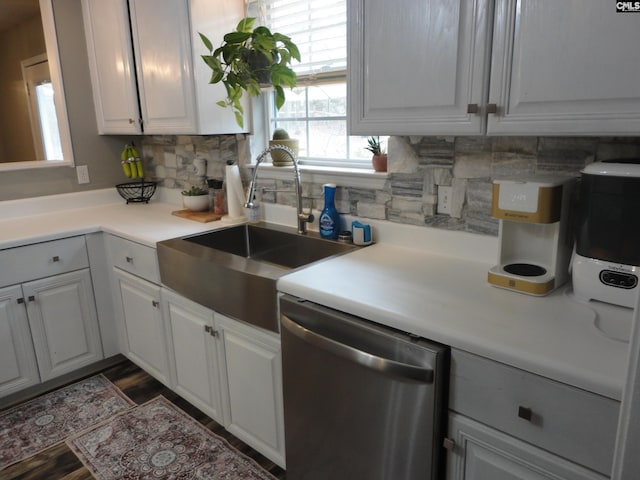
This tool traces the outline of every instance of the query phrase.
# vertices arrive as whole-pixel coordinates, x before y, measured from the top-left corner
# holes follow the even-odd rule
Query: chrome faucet
[[[259,166],[266,156],[274,150],[280,150],[286,153],[291,159],[293,163],[294,178],[296,191],[297,213],[297,223],[298,233],[302,234],[306,234],[306,224],[313,222],[314,216],[310,213],[304,213],[302,203],[302,189],[299,170],[296,158],[292,150],[285,146],[281,145],[274,145],[264,150],[257,158],[252,179],[250,183],[245,204],[245,208],[257,208],[253,202],[256,188],[256,183]]]

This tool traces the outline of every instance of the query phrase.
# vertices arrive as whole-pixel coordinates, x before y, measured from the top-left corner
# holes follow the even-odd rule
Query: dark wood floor
[[[279,479],[285,479],[285,472],[279,467],[226,431],[223,427],[132,363],[127,360],[102,372],[105,376],[137,404],[141,404],[161,394],[216,434],[224,438],[233,446],[244,454],[252,458],[266,470]],[[57,479],[66,480],[82,480],[94,478],[75,455],[63,442],[36,455],[11,466],[4,470],[0,471],[0,479],[5,480],[19,479],[40,480],[44,479],[51,480]]]

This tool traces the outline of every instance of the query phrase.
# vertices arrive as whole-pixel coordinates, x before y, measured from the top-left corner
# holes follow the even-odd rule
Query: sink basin
[[[269,330],[278,332],[278,325],[276,283],[279,278],[297,268],[350,251],[357,247],[320,238],[317,233],[298,234],[296,229],[261,223],[257,224],[245,224],[200,234],[163,241],[157,244],[157,249],[162,283],[186,297],[219,312]]]

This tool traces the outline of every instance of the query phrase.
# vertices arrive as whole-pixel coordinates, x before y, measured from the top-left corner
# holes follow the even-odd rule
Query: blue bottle
[[[340,217],[335,205],[335,200],[336,184],[324,184],[323,186],[325,203],[319,219],[319,232],[322,237],[328,239],[337,239],[340,231]]]

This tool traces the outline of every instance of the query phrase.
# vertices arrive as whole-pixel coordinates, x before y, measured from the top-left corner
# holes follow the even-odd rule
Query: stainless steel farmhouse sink
[[[317,261],[353,250],[356,246],[323,239],[313,232],[298,234],[295,229],[262,223],[239,225],[215,231],[158,242],[157,251],[162,283],[186,297],[219,312],[272,331],[278,331],[276,285],[277,279],[294,269],[305,266]]]

